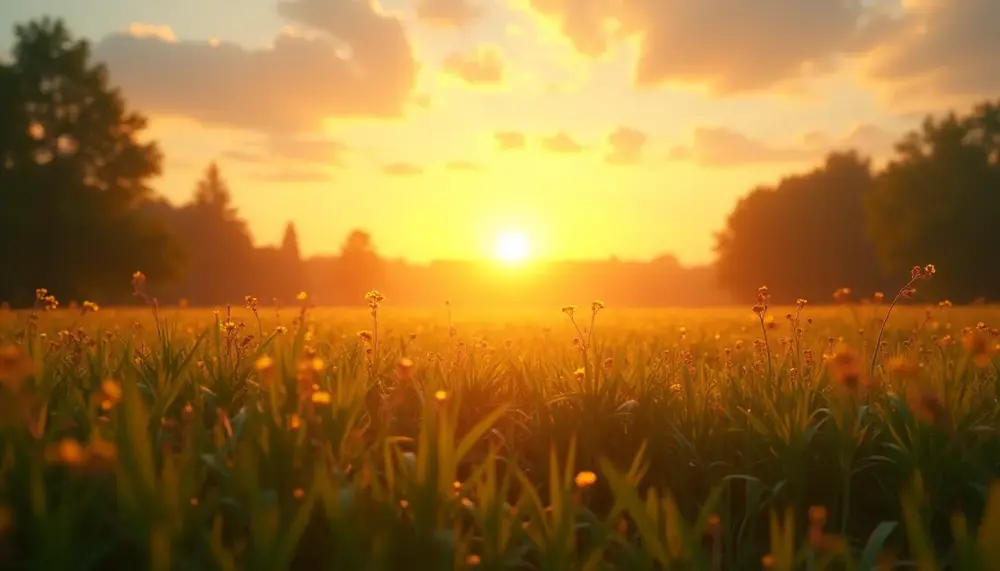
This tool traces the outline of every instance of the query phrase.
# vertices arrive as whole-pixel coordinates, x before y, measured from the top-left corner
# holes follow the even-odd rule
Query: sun
[[[508,264],[516,264],[524,262],[530,256],[530,244],[526,235],[520,232],[510,231],[501,234],[497,237],[495,245],[495,253],[498,260]]]

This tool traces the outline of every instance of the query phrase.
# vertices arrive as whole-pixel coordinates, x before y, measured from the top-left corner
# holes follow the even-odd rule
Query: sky
[[[383,0],[5,0],[0,17],[0,50],[11,50],[15,24],[46,15],[61,17],[76,36],[86,38],[132,107],[150,117],[149,136],[159,142],[165,155],[163,174],[152,185],[172,203],[185,202],[208,163],[217,160],[258,245],[279,242],[287,220],[295,222],[304,255],[334,253],[352,228],[369,230],[380,254],[419,261],[490,256],[499,235],[523,234],[537,258],[601,258],[646,259],[670,253],[686,264],[708,263],[713,259],[714,236],[739,198],[758,185],[776,183],[784,175],[811,170],[832,150],[857,149],[879,162],[891,157],[893,143],[930,113],[967,110],[974,102],[999,95],[1000,1],[980,0]]]

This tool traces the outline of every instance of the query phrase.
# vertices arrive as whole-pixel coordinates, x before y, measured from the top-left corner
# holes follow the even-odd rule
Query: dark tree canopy
[[[866,237],[864,199],[872,190],[874,178],[869,161],[853,152],[831,154],[822,166],[808,173],[784,178],[774,187],[759,187],[740,200],[728,218],[726,228],[717,235],[717,269],[720,282],[739,299],[752,299],[760,285],[768,285],[776,303],[791,303],[800,297],[820,303],[830,301],[832,292],[841,287],[850,287],[857,295],[866,296],[881,288],[884,283],[876,263],[874,247]]]
[[[91,64],[88,42],[73,39],[60,20],[45,19],[16,27],[16,43],[11,64],[0,64],[0,237],[5,264],[17,270],[0,273],[0,298],[22,304],[30,301],[36,287],[46,287],[62,298],[119,300],[129,291],[128,275],[141,268],[153,283],[176,275],[178,267],[177,249],[169,233],[137,209],[150,195],[148,180],[160,173],[161,154],[155,143],[142,143],[137,139],[147,126],[144,116],[127,110],[122,94],[110,86],[106,67]]]
[[[911,132],[897,147],[896,156],[881,175],[868,203],[869,230],[878,248],[879,259],[887,270],[904,274],[912,265],[934,263],[939,271],[934,279],[921,287],[957,302],[967,302],[980,297],[996,300],[1000,297],[1000,270],[995,263],[1000,240],[997,230],[1000,226],[1000,101],[979,104],[965,117],[953,113],[937,119],[928,117],[919,131]]]

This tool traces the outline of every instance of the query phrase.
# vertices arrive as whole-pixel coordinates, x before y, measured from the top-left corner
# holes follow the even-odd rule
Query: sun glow
[[[495,254],[498,260],[507,264],[518,264],[523,262],[530,256],[530,244],[527,236],[520,232],[509,231],[501,234],[497,237],[495,245]]]

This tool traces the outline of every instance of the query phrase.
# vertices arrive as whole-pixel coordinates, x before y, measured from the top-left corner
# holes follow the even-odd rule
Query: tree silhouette
[[[12,63],[0,65],[0,243],[6,265],[17,269],[0,273],[0,298],[22,304],[30,302],[35,287],[46,287],[60,297],[120,300],[127,293],[129,273],[142,269],[152,282],[176,276],[179,260],[177,246],[168,233],[138,209],[152,195],[146,181],[160,172],[161,153],[155,143],[139,143],[138,136],[146,129],[146,118],[128,110],[121,94],[110,86],[106,67],[90,64],[90,48],[86,41],[74,40],[61,21],[48,18],[16,26]]]
[[[385,264],[376,251],[369,233],[356,229],[349,233],[342,245],[336,272],[336,299],[338,304],[353,305],[364,304],[364,293],[374,288],[381,287],[384,276]]]
[[[769,285],[775,302],[791,303],[800,297],[821,303],[829,301],[833,290],[848,286],[861,295],[868,295],[884,285],[876,260],[874,247],[866,237],[864,199],[872,190],[874,179],[869,161],[852,152],[830,154],[822,167],[806,174],[786,177],[775,187],[759,187],[739,201],[728,218],[726,228],[717,235],[717,268],[720,281],[738,299],[752,299],[759,285]]]
[[[869,202],[869,229],[878,247],[879,258],[887,270],[903,274],[915,264],[935,263],[940,270],[935,278],[920,287],[956,302],[967,302],[979,297],[1000,298],[1000,271],[993,262],[1000,242],[996,230],[1000,225],[1000,101],[979,103],[966,117],[951,113],[939,118],[927,117],[920,130],[911,132],[897,145],[896,156],[881,175]]]

